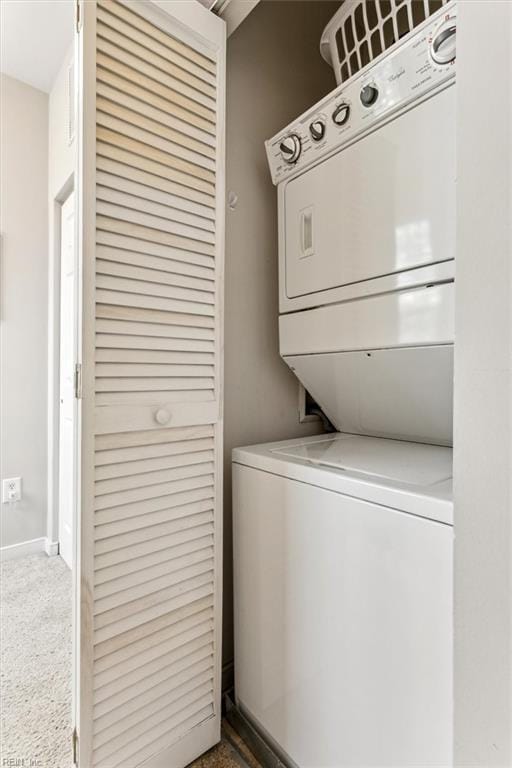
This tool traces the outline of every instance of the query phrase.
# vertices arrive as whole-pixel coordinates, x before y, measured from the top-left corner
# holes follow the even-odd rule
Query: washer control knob
[[[324,120],[318,119],[312,122],[309,127],[311,138],[316,142],[320,141],[324,138],[326,130],[326,126]]]
[[[350,105],[344,102],[336,107],[332,115],[333,122],[338,126],[342,126],[346,124],[349,118],[350,114]]]
[[[281,141],[280,146],[281,155],[286,163],[291,164],[295,163],[298,159],[301,153],[301,142],[300,137],[296,134],[290,134]]]
[[[433,37],[430,48],[431,56],[435,63],[443,65],[449,64],[455,60],[456,56],[456,21],[454,17],[450,17],[437,29]]]
[[[377,87],[373,85],[367,85],[362,88],[360,95],[360,99],[363,106],[368,107],[372,106],[377,100],[379,93]]]

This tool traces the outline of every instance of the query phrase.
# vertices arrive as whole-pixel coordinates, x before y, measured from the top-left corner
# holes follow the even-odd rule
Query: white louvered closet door
[[[137,766],[181,768],[218,741],[220,732],[222,341],[225,43],[224,23],[193,0],[156,1],[90,0],[81,4],[81,27],[77,38],[81,89],[79,205],[81,241],[82,296],[81,509],[79,560],[79,639],[77,651],[77,724],[80,765],[84,768],[129,768]]]

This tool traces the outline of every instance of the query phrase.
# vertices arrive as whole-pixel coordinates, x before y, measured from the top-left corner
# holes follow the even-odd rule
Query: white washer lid
[[[452,448],[342,433],[323,435],[233,449],[233,462],[239,464],[363,500],[446,524],[453,525],[452,476]]]
[[[405,483],[416,486],[428,486],[451,479],[452,475],[452,450],[449,448],[395,440],[379,439],[361,436],[339,434],[329,438],[281,448],[271,449],[273,453],[301,459],[316,465],[336,468],[341,470],[360,473],[378,478]]]

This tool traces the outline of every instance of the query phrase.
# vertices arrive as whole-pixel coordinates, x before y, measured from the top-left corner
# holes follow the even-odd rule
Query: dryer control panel
[[[273,182],[277,184],[303,171],[309,166],[330,155],[343,146],[416,101],[425,98],[430,92],[448,85],[455,77],[456,39],[456,4],[448,4],[405,39],[397,43],[362,71],[340,86],[265,144]]]

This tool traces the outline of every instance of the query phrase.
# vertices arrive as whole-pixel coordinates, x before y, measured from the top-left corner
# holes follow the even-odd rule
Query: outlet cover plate
[[[21,477],[4,479],[2,483],[2,503],[10,503],[22,500],[21,499]]]

